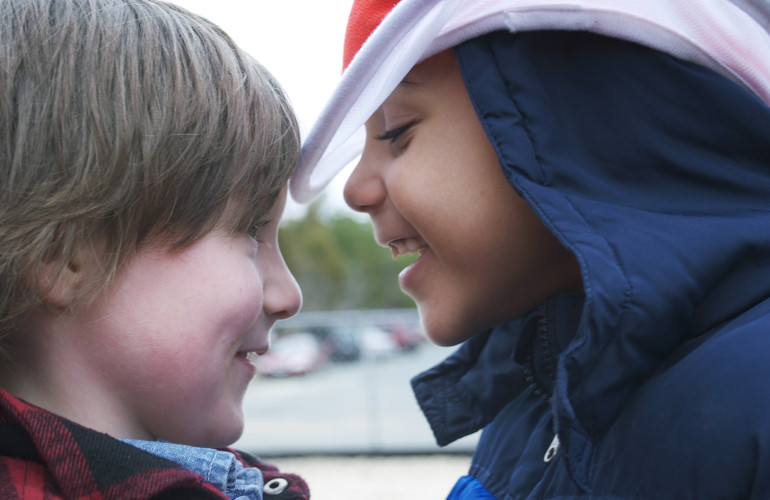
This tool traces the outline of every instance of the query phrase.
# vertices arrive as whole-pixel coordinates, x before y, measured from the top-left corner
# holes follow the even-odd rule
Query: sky
[[[238,45],[257,59],[279,80],[289,96],[294,107],[304,137],[333,90],[341,75],[344,31],[353,0],[168,0],[214,22],[226,31]],[[343,171],[325,192],[325,200],[332,211],[340,210],[351,216],[353,212],[344,205],[341,192],[346,176]],[[297,217],[304,213],[304,208],[288,200],[285,217]]]

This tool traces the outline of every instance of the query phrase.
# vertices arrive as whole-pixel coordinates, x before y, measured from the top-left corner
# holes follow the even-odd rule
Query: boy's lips
[[[236,353],[237,357],[243,358],[252,363],[255,363],[259,357],[267,352],[269,348],[269,344],[260,343],[259,345],[253,346],[244,346],[239,349]]]
[[[255,363],[259,355],[254,351],[240,351],[235,354],[239,357],[245,358],[247,360],[252,363]]]
[[[414,237],[392,240],[388,245],[391,250],[391,253],[394,260],[398,257],[402,255],[420,254],[429,247],[422,238]]]
[[[254,377],[257,373],[257,361],[258,353],[254,351],[244,350],[237,352],[233,360],[240,366],[246,369],[246,372],[249,378]]]

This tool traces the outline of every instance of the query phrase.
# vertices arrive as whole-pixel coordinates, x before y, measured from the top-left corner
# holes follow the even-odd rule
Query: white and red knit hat
[[[770,106],[770,5],[767,0],[397,0],[355,0],[348,23],[344,51],[343,75],[336,89],[303,143],[303,158],[290,183],[291,194],[297,202],[308,202],[319,194],[337,173],[360,154],[363,144],[363,125],[415,64],[443,50],[491,31],[506,30],[513,32],[552,29],[589,31],[638,43],[708,67],[738,82]]]

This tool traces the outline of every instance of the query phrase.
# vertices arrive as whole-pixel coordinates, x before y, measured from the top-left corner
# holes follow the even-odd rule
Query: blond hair
[[[43,301],[44,287],[38,281],[41,265],[55,261],[62,270],[85,245],[103,247],[103,269],[88,291],[91,296],[100,291],[142,244],[162,244],[171,249],[191,244],[212,229],[227,208],[233,207],[232,230],[243,230],[264,218],[296,166],[299,155],[299,135],[295,117],[280,86],[262,66],[243,52],[217,26],[174,5],[152,0],[0,0],[0,341],[18,329],[21,319]]]

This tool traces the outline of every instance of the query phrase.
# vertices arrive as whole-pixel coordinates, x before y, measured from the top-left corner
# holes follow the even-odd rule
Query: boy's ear
[[[75,261],[69,263],[63,267],[57,276],[54,276],[61,263],[55,262],[49,262],[44,264],[38,277],[39,281],[38,283],[42,292],[42,296],[46,303],[57,308],[66,308],[71,305],[77,296],[85,281],[85,274],[82,263]]]

